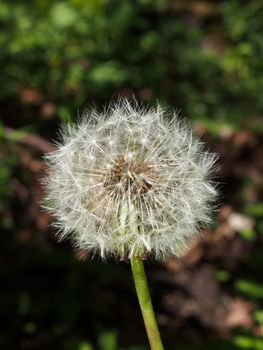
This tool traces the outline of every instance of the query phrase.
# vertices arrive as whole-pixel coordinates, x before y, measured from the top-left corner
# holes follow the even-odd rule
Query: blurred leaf
[[[60,28],[65,28],[74,24],[77,20],[77,14],[72,6],[66,2],[56,2],[52,8],[51,13],[51,18],[56,26]]]
[[[25,315],[29,312],[30,304],[30,297],[27,293],[23,293],[20,297],[19,306],[19,312],[21,315]]]
[[[35,332],[36,330],[36,326],[33,322],[29,322],[24,325],[24,330],[25,332],[30,334]]]
[[[98,339],[98,343],[100,347],[100,350],[117,350],[117,332],[114,330],[110,330],[112,331],[105,331],[100,333]]]
[[[244,212],[248,215],[255,217],[263,218],[263,203],[249,203],[251,204],[246,204],[244,208]]]
[[[262,350],[263,348],[263,339],[250,337],[249,336],[239,335],[240,336],[235,336],[233,339],[233,343],[241,349],[258,350]]]
[[[263,310],[258,310],[254,312],[254,317],[257,322],[263,327]]]
[[[253,229],[245,228],[247,229],[243,229],[239,231],[240,236],[244,239],[250,241],[254,241],[256,238],[256,233]]]
[[[90,343],[86,342],[82,342],[79,346],[78,350],[93,350],[93,348]]]
[[[235,282],[235,288],[240,292],[246,295],[251,298],[259,299],[263,299],[263,284],[260,283],[255,281],[248,280],[242,279],[240,279]]]
[[[125,71],[121,69],[117,62],[111,61],[109,61],[104,63],[100,64],[93,68],[91,72],[90,73],[90,78],[93,82],[97,84],[114,83],[119,83],[125,80],[126,75]]]
[[[220,281],[221,282],[226,282],[231,278],[231,274],[227,271],[223,270],[219,270],[215,271],[215,273],[216,279]]]

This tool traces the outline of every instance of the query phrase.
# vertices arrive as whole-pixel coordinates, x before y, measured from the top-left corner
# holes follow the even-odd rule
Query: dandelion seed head
[[[134,255],[153,256],[157,259],[164,259],[170,256],[179,256],[183,253],[193,237],[197,235],[203,225],[209,223],[211,216],[211,208],[216,196],[216,191],[210,177],[217,156],[205,150],[201,141],[193,135],[190,127],[181,121],[175,113],[168,113],[159,106],[155,108],[142,108],[135,102],[131,103],[124,99],[115,104],[111,104],[102,114],[94,110],[85,113],[79,123],[65,127],[61,133],[62,140],[58,145],[57,150],[47,155],[48,173],[44,181],[47,192],[45,207],[55,216],[55,226],[59,228],[59,238],[71,237],[77,247],[95,253],[99,253],[103,257],[113,255],[123,259]]]

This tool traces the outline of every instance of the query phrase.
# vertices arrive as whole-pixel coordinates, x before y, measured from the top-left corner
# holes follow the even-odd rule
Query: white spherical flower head
[[[78,124],[69,126],[62,131],[62,142],[56,151],[45,156],[50,167],[45,182],[47,190],[47,209],[56,217],[60,238],[71,236],[77,247],[94,253],[98,252],[102,257],[112,255],[122,258],[129,258],[134,255],[151,256],[161,259],[171,256],[179,256],[202,225],[209,222],[212,203],[216,195],[216,191],[209,178],[216,156],[204,150],[201,142],[193,136],[191,129],[180,121],[175,114],[168,114],[160,107],[153,109],[141,108],[135,102],[131,103],[124,99],[100,113],[94,110],[86,113]]]

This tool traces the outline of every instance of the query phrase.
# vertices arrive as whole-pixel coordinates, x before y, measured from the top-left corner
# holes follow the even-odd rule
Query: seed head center
[[[104,182],[104,186],[110,189],[114,188],[120,193],[129,195],[135,197],[150,190],[153,186],[153,182],[157,179],[157,175],[152,166],[146,162],[142,160],[135,159],[132,157],[120,157],[110,166],[108,171],[106,175],[106,181]]]

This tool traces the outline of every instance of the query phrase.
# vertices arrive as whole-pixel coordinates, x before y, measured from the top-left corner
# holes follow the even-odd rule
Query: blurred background
[[[159,103],[180,112],[181,116],[191,120],[194,128],[211,149],[220,155],[217,177],[221,194],[213,226],[207,229],[186,256],[179,260],[173,259],[161,264],[149,262],[147,268],[152,295],[166,350],[250,349],[263,350],[263,182],[262,178],[263,166],[263,101],[261,96],[263,88],[263,4],[261,0],[246,1],[166,0],[73,0],[63,1],[41,0],[2,0],[0,4],[0,62],[1,66],[0,113],[0,261],[1,287],[0,310],[0,349],[113,350],[149,350],[128,264],[85,259],[85,252],[72,250],[69,242],[58,243],[54,231],[50,228],[51,218],[39,208],[43,192],[40,183],[44,168],[42,155],[54,149],[52,142],[56,138],[60,123],[74,122],[84,108],[96,105],[100,107],[119,96],[135,96],[149,104]]]

